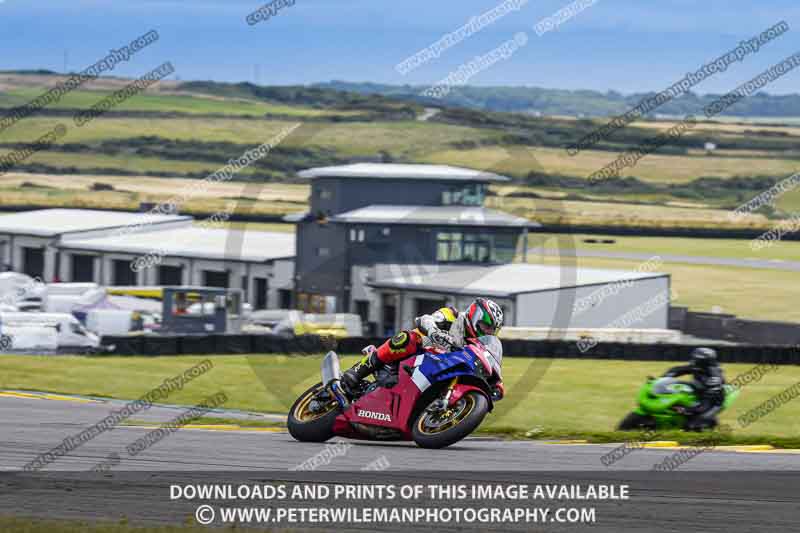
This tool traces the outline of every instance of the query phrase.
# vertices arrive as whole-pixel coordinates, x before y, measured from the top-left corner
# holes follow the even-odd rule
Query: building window
[[[137,274],[132,267],[132,261],[126,260],[113,260],[113,284],[119,286],[132,286],[137,285]]]
[[[268,301],[267,302],[268,292],[268,280],[265,278],[257,277],[254,278],[255,284],[255,296],[254,300],[255,304],[254,309],[266,309]]]
[[[511,234],[472,233],[456,232],[440,232],[437,236],[437,261],[442,262],[487,263],[507,263],[513,261],[515,254],[515,237]]]
[[[450,188],[442,193],[442,205],[483,206],[486,194],[486,184],[468,184]]]
[[[72,282],[94,282],[95,277],[94,275],[95,257],[90,255],[77,254],[73,254],[71,258],[71,266]]]
[[[391,228],[387,227],[384,227],[382,230],[382,235],[385,237],[389,237],[391,234]]]
[[[178,266],[164,265],[159,265],[158,270],[158,284],[162,286],[178,286],[183,284],[182,267]]]
[[[369,322],[369,315],[370,305],[369,301],[365,300],[356,300],[355,302],[356,312],[359,316],[364,326]]]
[[[437,261],[444,262],[461,261],[461,251],[462,247],[461,242],[462,234],[457,232],[444,232],[437,235]]]
[[[322,200],[328,200],[332,199],[333,195],[332,191],[329,189],[324,187],[320,187],[318,191],[319,197]]]
[[[44,273],[45,256],[43,248],[24,247],[22,248],[23,260],[23,265],[22,272],[33,278],[43,279]]]
[[[207,287],[226,288],[230,288],[230,274],[226,271],[220,271],[204,270],[203,273],[204,286]]]
[[[292,291],[288,289],[278,289],[279,305],[279,309],[291,309],[292,303],[291,305],[292,299]]]
[[[513,262],[516,255],[516,250],[517,236],[513,234],[503,233],[494,235],[493,261],[500,263],[509,263]]]
[[[359,229],[351,228],[349,234],[351,242],[364,242],[365,238],[365,229]]]
[[[328,257],[330,254],[330,248],[326,247],[321,247],[317,248],[317,255],[320,257]]]

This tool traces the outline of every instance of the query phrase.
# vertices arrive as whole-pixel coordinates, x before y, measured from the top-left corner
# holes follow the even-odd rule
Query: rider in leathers
[[[424,315],[415,319],[416,329],[401,331],[378,347],[369,346],[364,349],[364,357],[355,365],[342,375],[341,381],[350,390],[357,388],[361,381],[385,365],[421,353],[424,349],[434,345],[446,349],[457,349],[465,346],[470,339],[475,339],[485,335],[497,335],[503,323],[503,312],[499,305],[491,300],[478,297],[465,312],[458,312],[454,307],[444,307],[429,315]]]
[[[723,386],[725,382],[722,370],[718,363],[716,351],[710,348],[700,347],[692,351],[690,364],[669,369],[663,377],[675,377],[691,374],[696,382],[700,387],[697,391],[700,400],[698,404],[686,413],[689,417],[686,429],[691,430],[698,430],[716,426],[716,415],[721,411],[725,396]]]

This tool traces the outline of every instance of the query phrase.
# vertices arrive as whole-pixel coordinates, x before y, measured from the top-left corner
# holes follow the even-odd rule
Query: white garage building
[[[360,275],[358,286],[353,288],[363,297],[375,299],[380,305],[372,306],[378,310],[370,319],[378,324],[378,331],[395,331],[408,327],[415,317],[447,304],[464,310],[475,297],[484,296],[494,298],[504,309],[507,326],[521,327],[582,328],[651,328],[666,329],[668,324],[670,275],[662,273],[629,271],[517,263],[492,266],[421,265],[377,265]],[[635,319],[625,317],[627,312],[638,309]]]
[[[195,285],[244,289],[245,299],[256,309],[290,306],[294,271],[295,238],[293,233],[231,230],[209,227],[195,226],[192,216],[160,215],[92,210],[49,209],[0,215],[0,265],[48,281],[94,282],[104,285]]]

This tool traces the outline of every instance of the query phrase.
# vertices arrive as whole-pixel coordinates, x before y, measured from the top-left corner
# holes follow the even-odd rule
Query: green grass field
[[[800,296],[800,284],[796,283],[797,273],[793,271],[696,264],[667,260],[657,270],[672,275],[672,286],[678,294],[676,305],[688,306],[691,310],[708,312],[719,306],[723,312],[734,314],[744,318],[795,322],[800,321],[800,308],[793,304]],[[551,248],[646,254],[650,257],[658,255],[680,255],[700,257],[738,258],[793,261],[800,261],[800,242],[779,242],[774,246],[759,252],[751,251],[747,240],[718,239],[699,239],[664,237],[634,237],[622,236],[531,234],[531,245]],[[580,266],[612,269],[635,270],[644,260],[587,257],[569,258],[566,252],[561,257],[543,256],[529,253],[528,262],[551,264],[576,264]],[[585,243],[584,239],[613,240],[613,244]]]
[[[664,155],[655,153],[641,159],[637,165],[623,170],[621,176],[634,176],[653,183],[685,183],[702,176],[732,177],[771,174],[788,176],[799,170],[797,159],[777,157],[768,153],[761,157],[746,157],[738,154],[725,156],[700,154],[678,155]],[[530,157],[537,162],[533,165],[527,160],[510,157],[504,148],[491,146],[464,150],[452,150],[432,151],[424,157],[425,162],[453,164],[475,168],[486,168],[490,166],[498,171],[522,176],[532,170],[553,175],[568,175],[586,177],[614,161],[621,153],[599,150],[586,150],[575,156],[569,156],[564,149],[541,147],[529,147]]]
[[[207,526],[193,525],[133,526],[124,522],[118,523],[33,519],[5,517],[0,517],[0,531],[7,533],[179,533],[206,533],[210,530]],[[230,531],[230,529],[219,529],[219,531]]]
[[[303,106],[291,106],[244,99],[219,97],[191,94],[166,94],[149,91],[128,99],[114,107],[114,111],[135,111],[174,112],[192,114],[218,114],[236,116],[262,116],[266,114],[285,115],[301,117],[336,116],[352,116],[362,114],[357,111],[326,110]],[[111,94],[109,90],[77,90],[66,94],[58,101],[47,107],[53,109],[88,109]],[[44,88],[18,88],[0,94],[0,106],[7,107],[21,106],[33,100],[45,92]]]
[[[542,438],[565,437],[586,437],[598,440],[620,439],[613,427],[633,408],[637,391],[648,375],[658,375],[670,367],[669,363],[531,358],[507,358],[504,367],[507,397],[484,423],[483,430]],[[137,398],[166,379],[182,372],[205,358],[200,356],[155,357],[8,356],[0,358],[0,389],[49,391],[128,399]],[[214,368],[171,396],[166,403],[193,405],[209,395],[223,390],[230,399],[226,407],[262,412],[285,413],[298,394],[318,381],[319,356],[275,356],[254,355],[250,356],[211,356]],[[732,439],[742,441],[761,440],[784,446],[800,434],[800,423],[795,405],[787,404],[743,430],[736,422],[737,417],[800,380],[800,366],[782,366],[759,381],[745,388],[731,410],[722,416],[722,420],[734,428]],[[729,379],[752,368],[747,364],[725,364],[724,368]],[[348,356],[342,364],[350,364],[356,359]]]
[[[578,250],[605,252],[679,255],[699,257],[796,261],[800,260],[800,241],[778,241],[771,247],[759,252],[752,251],[749,247],[749,241],[741,239],[709,239],[674,237],[650,237],[585,234],[574,234],[569,236],[569,242]],[[558,234],[537,233],[529,235],[531,246],[555,247],[565,239]],[[588,240],[611,240],[611,243],[593,242],[584,242]]]

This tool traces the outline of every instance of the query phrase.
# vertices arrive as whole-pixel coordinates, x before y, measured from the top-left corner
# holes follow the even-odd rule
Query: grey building
[[[522,327],[568,329],[619,328],[666,328],[668,322],[670,279],[669,274],[564,266],[516,263],[492,266],[430,265],[377,265],[366,271],[362,277],[364,286],[371,288],[384,308],[393,308],[389,316],[373,316],[385,334],[408,326],[416,316],[445,305],[464,309],[478,296],[491,297],[504,309],[506,326]]]
[[[167,215],[76,209],[45,209],[0,215],[0,265],[45,281],[94,282],[103,285],[131,286],[146,285],[189,285],[242,289],[246,300],[256,309],[290,307],[294,274],[295,236],[291,233],[247,231],[198,226],[192,216]]]
[[[524,218],[485,208],[483,204],[489,183],[506,182],[508,178],[491,173],[440,165],[371,164],[366,163],[311,169],[301,172],[300,176],[311,180],[310,211],[288,219],[297,223],[297,257],[295,273],[295,307],[309,312],[356,312],[377,331],[388,330],[388,324],[396,321],[391,306],[382,304],[379,297],[362,279],[366,270],[377,264],[410,265],[498,265],[512,262],[517,253],[526,249],[527,230],[539,225]]]
[[[83,258],[64,258],[58,247],[69,239],[110,236],[123,231],[138,231],[155,228],[162,229],[191,226],[193,217],[176,215],[148,215],[136,213],[78,209],[43,209],[0,215],[0,265],[48,282],[58,279],[65,281],[95,281],[88,278],[92,267],[90,260]],[[66,271],[67,277],[61,277]]]

